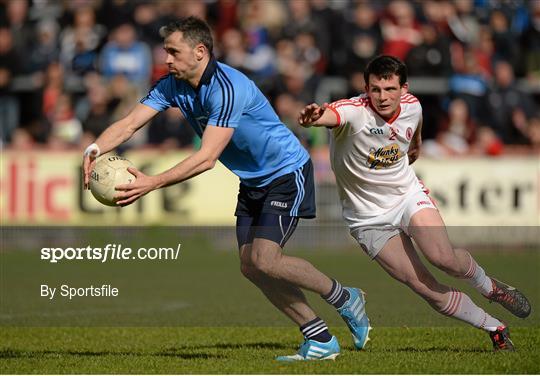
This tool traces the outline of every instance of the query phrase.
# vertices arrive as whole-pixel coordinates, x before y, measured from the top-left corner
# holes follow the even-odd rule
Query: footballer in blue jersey
[[[178,107],[198,135],[202,137],[203,133],[207,126],[234,128],[234,132],[230,141],[218,159],[240,178],[243,184],[253,187],[266,186],[278,177],[300,169],[309,159],[308,153],[289,129],[282,123],[266,98],[250,79],[236,69],[216,61],[212,56],[210,60],[197,87],[193,88],[185,81],[176,79],[173,74],[169,74],[161,79],[140,102],[159,111],[172,107]]]
[[[213,41],[210,28],[204,21],[195,17],[172,22],[161,28],[169,74],[161,79],[127,116],[108,127],[84,152],[83,167],[85,188],[88,188],[89,176],[93,164],[98,155],[112,150],[128,139],[159,112],[171,107],[178,107],[201,139],[201,148],[173,167],[155,176],[146,175],[134,168],[127,169],[137,178],[130,184],[117,186],[116,203],[121,206],[129,205],[150,191],[184,181],[213,168],[218,159],[241,179],[235,215],[237,219],[236,227],[242,274],[255,284],[273,304],[299,326],[305,340],[298,354],[278,358],[282,360],[334,359],[339,353],[339,346],[335,337],[330,334],[326,325],[309,306],[301,288],[318,293],[338,310],[351,329],[356,346],[361,349],[367,340],[368,321],[363,309],[364,299],[359,290],[342,287],[340,283],[328,277],[305,260],[283,254],[282,249],[296,227],[299,218],[314,218],[315,212],[313,169],[309,155],[292,133],[280,120],[263,94],[244,74],[215,60],[212,53]]]

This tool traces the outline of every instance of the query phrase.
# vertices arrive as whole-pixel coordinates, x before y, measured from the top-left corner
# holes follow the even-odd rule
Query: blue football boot
[[[289,362],[296,361],[323,360],[334,360],[340,354],[340,347],[335,336],[332,336],[331,340],[327,342],[320,342],[313,340],[306,339],[296,354],[288,356],[280,356],[276,358],[276,360]]]
[[[342,307],[337,310],[351,331],[355,347],[360,350],[364,348],[369,338],[369,331],[372,329],[367,315],[365,312],[365,295],[363,291],[357,288],[343,287],[349,292],[350,296],[348,300],[344,303]]]

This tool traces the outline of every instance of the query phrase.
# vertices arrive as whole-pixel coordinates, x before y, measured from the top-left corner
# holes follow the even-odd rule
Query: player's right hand
[[[326,102],[321,106],[315,103],[313,103],[306,106],[301,110],[300,115],[298,119],[298,123],[303,127],[309,127],[319,119],[324,113],[328,104]]]
[[[100,150],[97,144],[93,143],[94,144],[89,145],[84,152],[83,157],[83,189],[89,189],[90,174],[95,164],[95,160],[100,154]]]

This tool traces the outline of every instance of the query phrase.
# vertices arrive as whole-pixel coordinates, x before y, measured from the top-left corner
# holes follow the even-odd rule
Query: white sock
[[[504,324],[495,318],[491,316],[482,309],[474,304],[470,298],[465,294],[454,289],[446,294],[449,296],[447,305],[441,310],[442,314],[453,317],[468,323],[475,327],[488,331],[493,331],[500,326],[504,326]]]
[[[469,268],[467,272],[463,278],[483,295],[488,296],[493,290],[493,285],[491,280],[486,274],[482,267],[481,268],[469,253],[470,260],[470,264]]]

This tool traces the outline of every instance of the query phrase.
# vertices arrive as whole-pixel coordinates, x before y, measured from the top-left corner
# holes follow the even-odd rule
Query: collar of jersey
[[[198,85],[195,91],[199,91],[202,85],[206,85],[210,83],[211,79],[217,68],[217,61],[213,55],[211,55],[210,59],[202,75]]]

